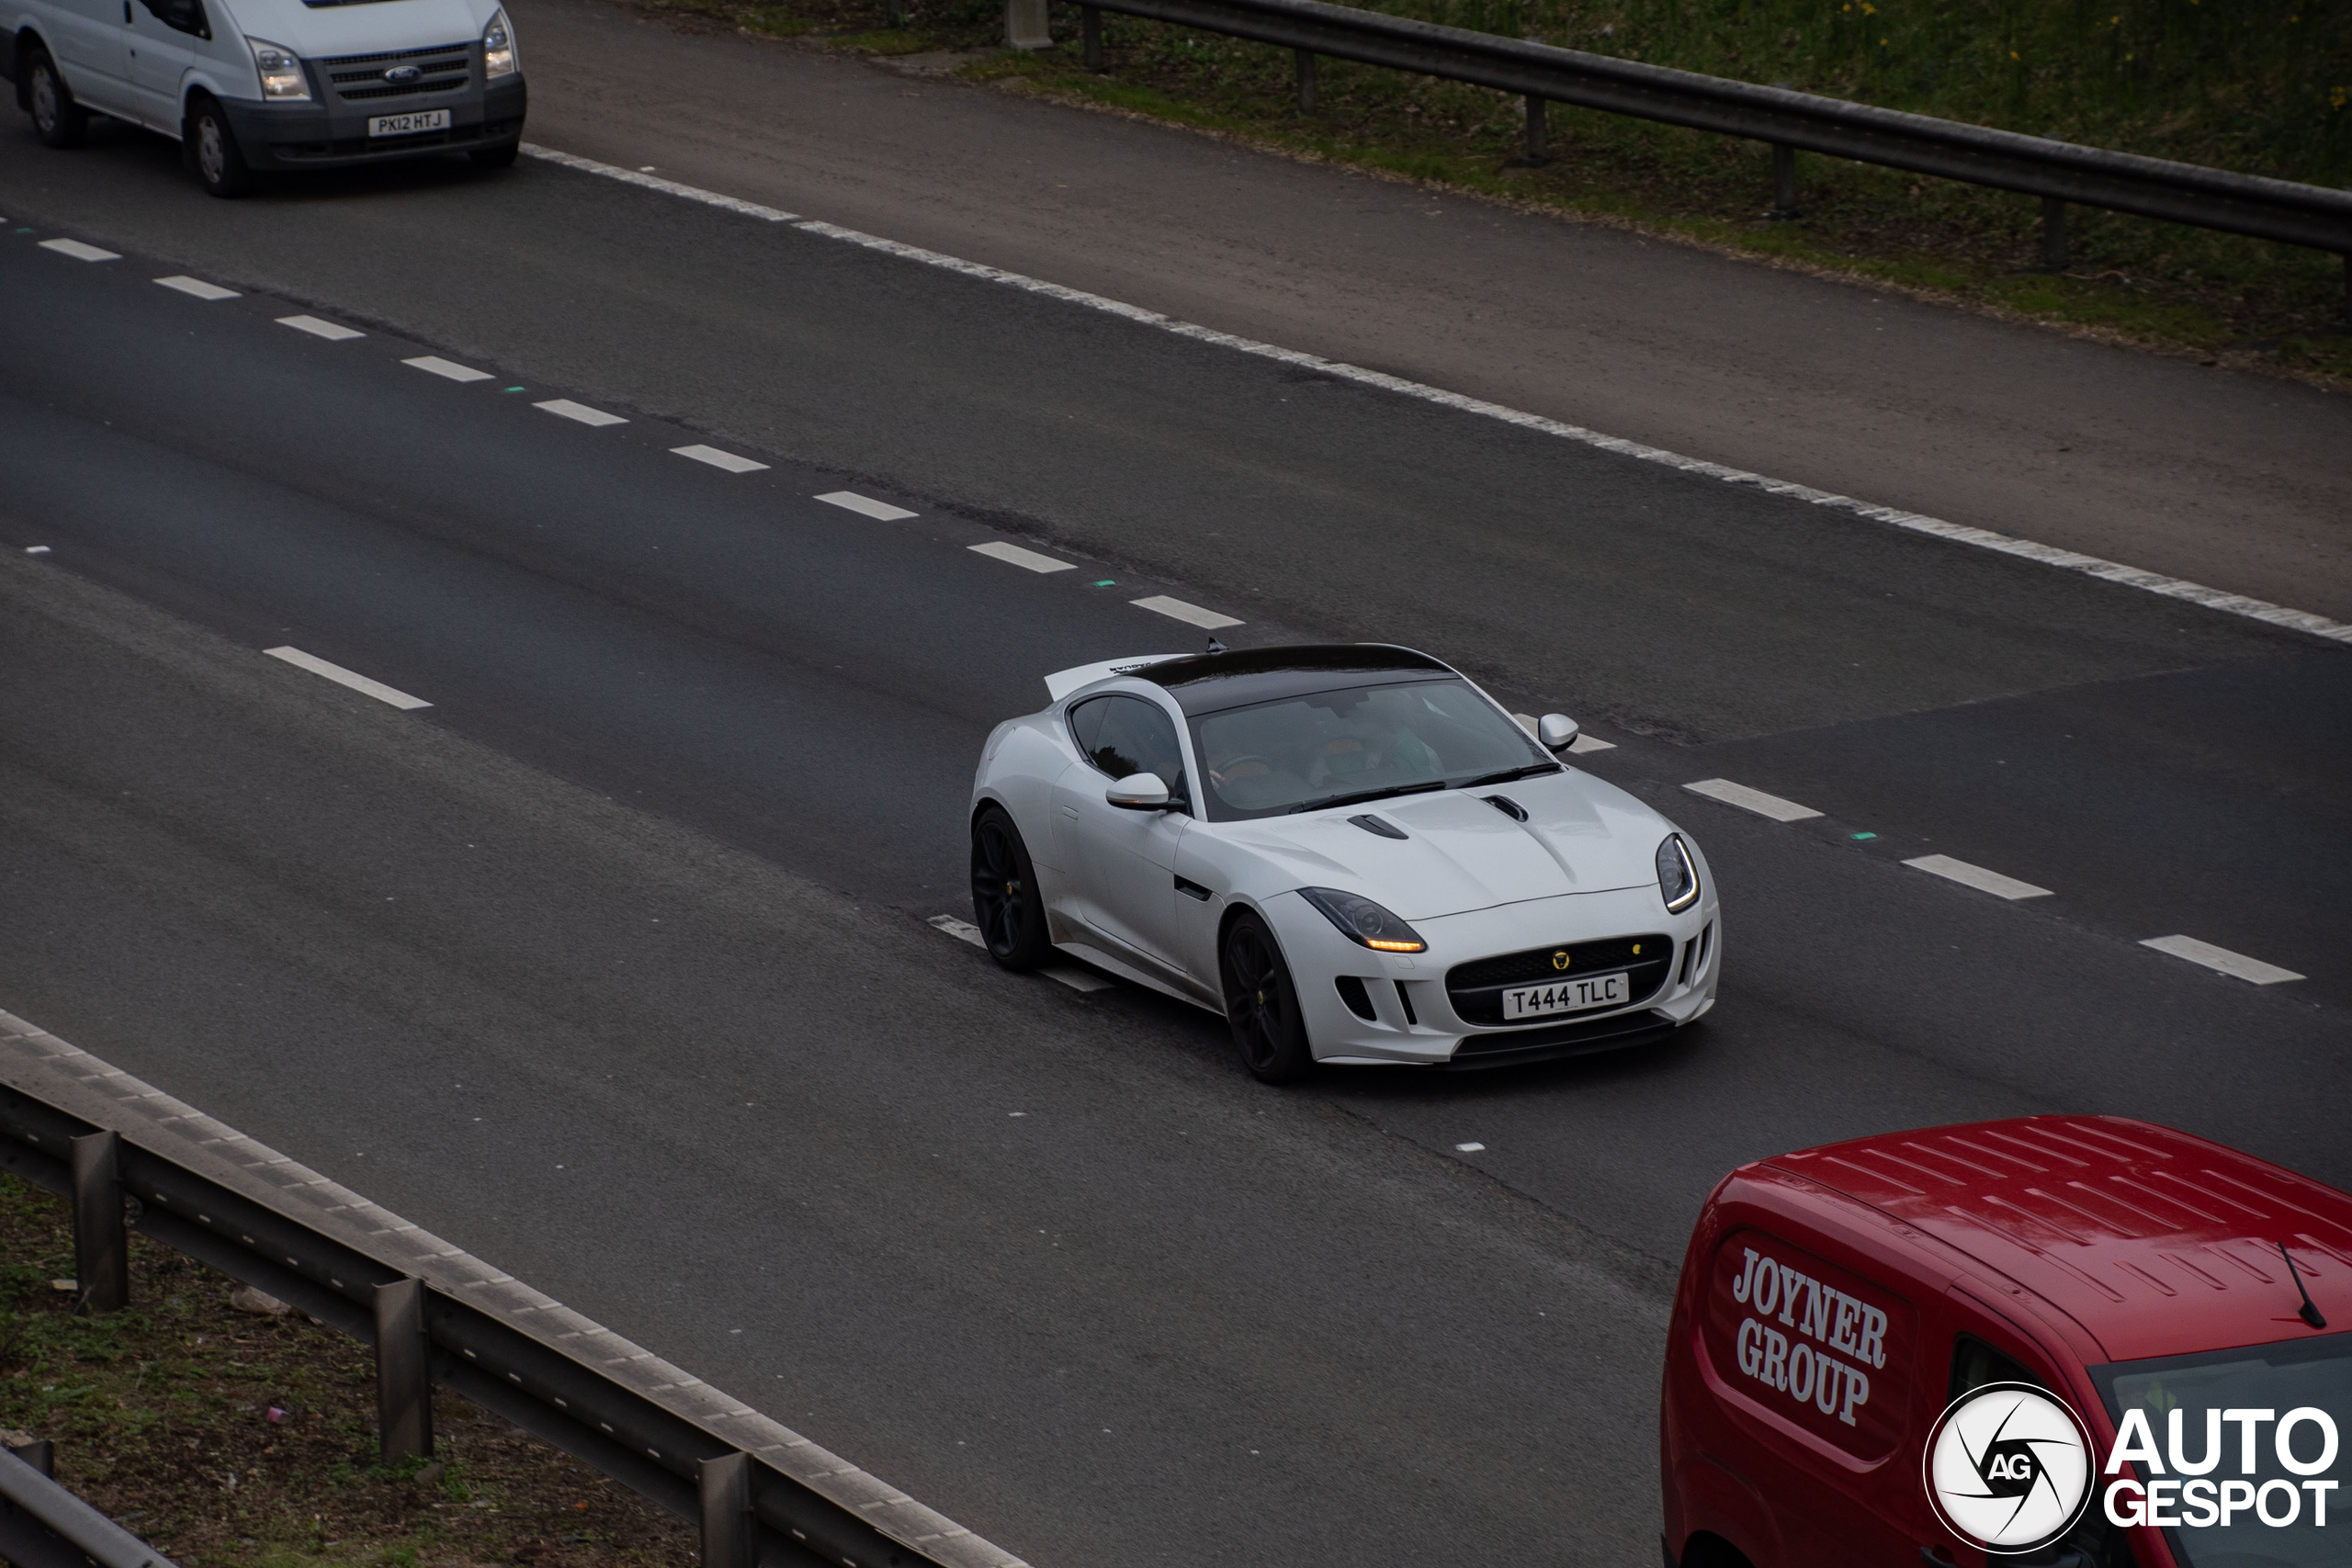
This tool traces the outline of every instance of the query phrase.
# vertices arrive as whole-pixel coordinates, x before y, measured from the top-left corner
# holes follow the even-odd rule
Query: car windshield
[[[1206,774],[1205,805],[1211,820],[1235,820],[1301,811],[1415,791],[1454,787],[1557,768],[1522,730],[1458,677],[1336,690],[1204,714],[1192,719],[1196,750]]]
[[[2143,1481],[2171,1481],[2165,1516],[2184,1522],[2166,1535],[2186,1568],[2342,1568],[2352,1563],[2352,1500],[2344,1490],[2318,1493],[2312,1483],[2329,1477],[2347,1480],[2338,1438],[2352,1438],[2352,1334],[2336,1334],[2199,1355],[2100,1366],[2091,1372],[2118,1426],[2132,1409],[2143,1412],[2163,1468],[2143,1461],[2136,1465]],[[2208,1436],[2218,1436],[2218,1452],[2208,1446]]]

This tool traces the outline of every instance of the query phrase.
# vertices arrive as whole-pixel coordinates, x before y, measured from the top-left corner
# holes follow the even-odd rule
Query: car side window
[[[1180,743],[1173,722],[1158,706],[1134,696],[1114,695],[1091,700],[1073,714],[1073,732],[1091,763],[1114,780],[1147,773],[1159,777],[1174,797],[1184,797],[1184,771]]]
[[[169,28],[208,39],[211,35],[201,0],[141,0],[147,10]]]

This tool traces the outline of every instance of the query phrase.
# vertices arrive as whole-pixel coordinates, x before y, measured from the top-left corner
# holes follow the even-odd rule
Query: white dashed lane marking
[[[592,426],[600,427],[628,423],[625,418],[565,399],[557,399],[537,402],[533,406],[545,412]]]
[[[422,355],[402,360],[404,365],[458,382],[468,383],[492,378],[491,374],[434,355]]]
[[[745,473],[768,468],[768,465],[727,452],[706,445],[695,444],[670,449],[673,453],[732,473]]]
[[[1457,1152],[1469,1153],[1485,1152],[1486,1145],[1478,1142],[1460,1143],[1454,1145]]]
[[[1938,854],[1905,860],[1904,864],[2010,901],[2052,896],[2050,890],[1948,856]]]
[[[367,335],[360,331],[316,317],[305,314],[277,318],[278,323],[330,341],[342,341],[358,338]]]
[[[2143,941],[2143,945],[2262,987],[2303,979],[2304,976],[2189,937],[2178,934]]]
[[[1131,601],[1134,605],[1206,629],[1215,630],[1243,625],[1243,621],[1164,595],[1154,595]]]
[[[1074,569],[1073,564],[1005,542],[999,541],[967,547],[974,552],[1039,573],[1052,573]]]
[[[265,649],[266,654],[403,710],[428,708],[432,704],[289,646]]]
[[[916,513],[851,491],[842,491],[814,496],[816,500],[882,521],[895,521],[915,517]]]
[[[1787,822],[1810,819],[1823,816],[1821,812],[1775,795],[1723,779],[1711,779],[1686,784],[1683,787],[1688,791],[1738,807],[1777,821]]]
[[[74,240],[59,238],[40,242],[40,247],[69,257],[86,262],[100,262],[119,259],[119,254]]]
[[[1069,987],[1084,993],[1113,987],[1116,982],[1075,964],[1057,963],[1042,966],[1038,972]],[[978,928],[956,917],[944,914],[930,918],[927,923],[951,936],[985,950],[986,943]]]
[[[200,279],[181,274],[153,279],[156,284],[206,301],[213,301],[242,297],[237,292]]]

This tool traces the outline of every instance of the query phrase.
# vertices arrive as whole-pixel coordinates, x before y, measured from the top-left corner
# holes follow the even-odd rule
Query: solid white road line
[[[1724,482],[1751,487],[1970,547],[2007,554],[2340,642],[2352,642],[2352,625],[2098,558],[1849,497],[1691,457],[1379,372],[1189,323],[1145,308],[808,219],[795,226],[813,234],[1042,295],[1193,339],[1305,368]],[[790,216],[692,187],[654,181],[631,171],[526,143],[529,154],[607,178],[660,188],[684,198],[782,221]]]
[[[331,341],[342,341],[358,338],[367,334],[357,330],[310,315],[295,315],[277,319],[277,323]]]
[[[738,456],[706,445],[696,444],[671,449],[673,453],[733,473],[743,473],[766,469],[768,465]]]
[[[40,247],[72,258],[86,262],[98,262],[120,259],[118,254],[74,240],[59,238],[40,242]]]
[[[430,707],[432,704],[366,677],[289,646],[264,649],[266,655],[319,675],[398,708],[411,710]]]
[[[1075,569],[1073,564],[1005,542],[999,541],[968,547],[972,551],[1039,573],[1050,573]]]
[[[626,418],[565,399],[555,399],[534,403],[534,408],[591,426],[600,427],[629,423]]]
[[[213,301],[241,297],[237,291],[225,288],[203,280],[183,275],[175,275],[153,279],[154,283],[203,300]]]
[[[1164,595],[1153,595],[1131,601],[1132,604],[1210,630],[1243,625],[1243,621]]]
[[[1734,806],[1777,821],[1789,822],[1819,818],[1822,812],[1724,779],[1710,779],[1686,784],[1683,787],[1688,791]]]
[[[654,176],[649,173],[599,163],[530,143],[523,143],[522,151],[532,157],[772,222],[797,222],[798,215]]]
[[[979,928],[954,916],[943,914],[930,918],[927,923],[953,937],[985,949],[986,944]]]
[[[2143,945],[2259,986],[2265,986],[2303,979],[2304,976],[2180,934],[2143,941]]]
[[[470,382],[492,378],[491,374],[434,355],[422,355],[402,360],[402,364],[458,382]]]
[[[1904,864],[2010,901],[2052,896],[2051,891],[1948,856],[1938,854],[1905,860]]]
[[[817,495],[813,499],[883,521],[893,521],[915,517],[916,513],[851,491],[843,491]]]

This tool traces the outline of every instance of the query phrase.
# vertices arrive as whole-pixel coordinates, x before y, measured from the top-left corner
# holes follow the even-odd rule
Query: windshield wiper
[[[1492,773],[1475,777],[1453,787],[1467,789],[1506,783],[1538,774],[1562,772],[1562,765],[1553,761],[1544,761]]]
[[[1437,791],[1449,787],[1442,780],[1419,784],[1396,785],[1334,795],[1299,803],[1288,808],[1285,814],[1294,814],[1411,794]]]

